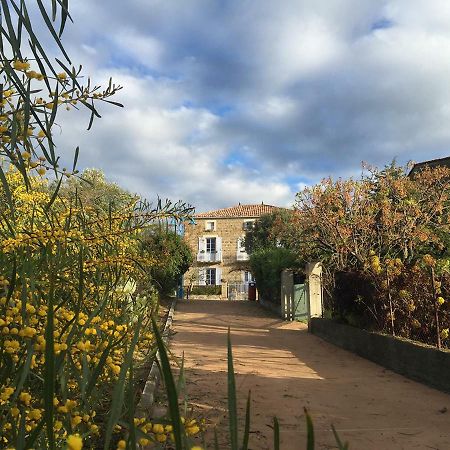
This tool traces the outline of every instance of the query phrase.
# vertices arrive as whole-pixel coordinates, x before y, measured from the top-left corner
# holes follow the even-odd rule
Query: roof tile
[[[259,204],[251,204],[249,205],[239,205],[231,207],[195,214],[195,218],[212,218],[210,219],[219,218],[253,218],[262,216],[262,215],[271,213],[279,209],[284,209],[279,207],[271,205]]]

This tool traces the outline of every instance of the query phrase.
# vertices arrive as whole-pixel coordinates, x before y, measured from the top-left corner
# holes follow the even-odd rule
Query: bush
[[[297,261],[295,255],[288,249],[277,247],[272,248],[263,248],[255,251],[250,257],[250,263],[251,271],[255,278],[258,290],[260,295],[264,300],[279,304],[281,303],[281,273],[284,269],[297,267]]]
[[[191,295],[221,295],[222,289],[220,285],[219,286],[213,285],[208,285],[206,286],[194,286],[191,291]]]

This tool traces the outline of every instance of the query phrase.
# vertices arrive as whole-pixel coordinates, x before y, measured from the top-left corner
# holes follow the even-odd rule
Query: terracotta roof
[[[283,209],[276,206],[261,204],[251,204],[249,205],[239,205],[231,207],[195,214],[195,218],[212,218],[210,219],[219,218],[254,218],[262,216],[262,215],[271,213],[278,209]]]
[[[444,158],[436,159],[422,162],[414,164],[409,174],[408,175],[410,176],[426,167],[434,168],[439,166],[444,167],[450,167],[450,157],[446,157]]]

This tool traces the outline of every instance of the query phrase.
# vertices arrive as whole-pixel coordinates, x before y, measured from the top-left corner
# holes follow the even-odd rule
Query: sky
[[[196,0],[158,0],[98,1],[78,0],[70,3],[74,23],[67,26],[63,41],[75,64],[81,64],[96,84],[107,84],[109,77],[123,87],[114,100],[124,103],[124,109],[101,104],[101,117],[87,133],[88,118],[82,113],[64,113],[59,122],[61,126],[57,140],[60,152],[69,160],[74,148],[80,146],[79,168],[98,167],[112,180],[150,200],[158,197],[186,201],[201,211],[248,203],[261,203],[285,206],[293,205],[297,191],[330,175],[334,178],[360,176],[362,161],[381,167],[395,159],[402,164],[450,156],[450,2],[446,0]]]

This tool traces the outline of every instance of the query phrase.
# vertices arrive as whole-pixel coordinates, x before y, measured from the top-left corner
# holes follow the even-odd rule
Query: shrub
[[[220,285],[219,286],[213,285],[207,285],[205,286],[194,286],[191,291],[191,295],[221,295],[222,289]]]
[[[281,303],[281,273],[284,269],[297,267],[297,261],[295,256],[290,250],[280,247],[270,247],[268,248],[262,248],[253,252],[250,257],[250,263],[251,271],[255,278],[259,294],[263,299],[277,304]]]

